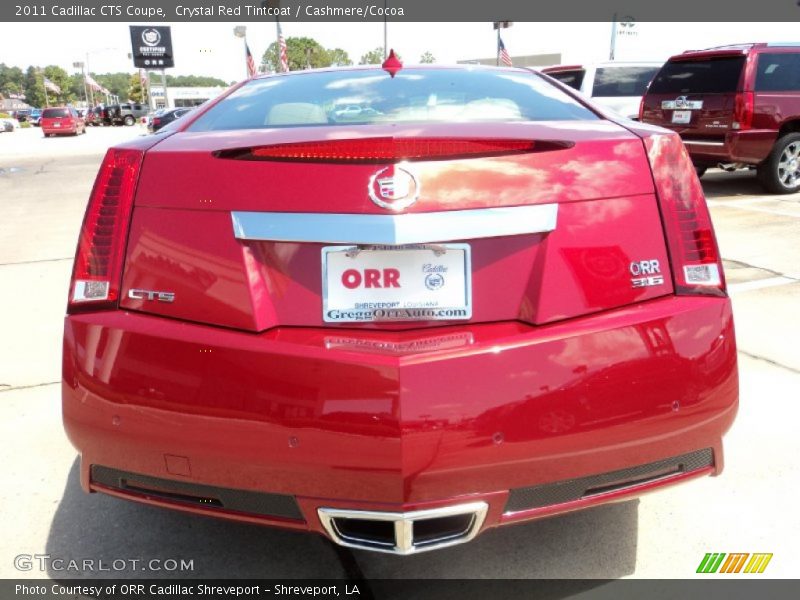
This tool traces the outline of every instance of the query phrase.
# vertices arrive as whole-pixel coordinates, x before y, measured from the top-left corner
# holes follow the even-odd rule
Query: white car
[[[660,62],[609,62],[587,65],[561,65],[542,68],[542,72],[579,91],[600,105],[628,118],[637,119],[641,100],[650,82],[664,63]]]
[[[0,118],[0,123],[1,121],[4,125],[6,123],[10,123],[13,129],[20,129],[20,125],[19,121],[15,118],[11,117],[2,117],[4,118]]]

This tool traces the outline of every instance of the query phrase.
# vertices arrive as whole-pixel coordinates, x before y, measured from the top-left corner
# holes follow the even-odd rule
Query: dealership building
[[[155,108],[167,108],[190,107],[196,106],[223,93],[227,88],[222,86],[208,87],[173,87],[167,86],[166,90],[167,92],[165,102],[164,88],[160,86],[152,85],[150,90]]]

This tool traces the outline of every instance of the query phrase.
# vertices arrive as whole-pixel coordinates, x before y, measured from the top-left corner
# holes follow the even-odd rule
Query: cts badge
[[[660,271],[660,264],[658,260],[654,260],[631,261],[629,269],[632,276],[631,283],[634,288],[654,286],[664,284],[664,278]]]
[[[136,289],[130,289],[127,296],[132,299],[151,301],[155,301],[171,303],[175,300],[175,293],[171,292]]]
[[[402,210],[414,204],[418,198],[420,190],[420,184],[412,173],[405,168],[397,165],[391,165],[376,172],[371,178],[369,182],[368,192],[371,199],[375,204],[383,208],[396,211]]]

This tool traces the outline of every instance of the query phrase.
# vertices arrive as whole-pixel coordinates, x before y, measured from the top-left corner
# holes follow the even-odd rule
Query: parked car
[[[148,130],[152,133],[158,131],[165,126],[173,122],[193,110],[191,107],[184,107],[180,108],[175,108],[162,111],[153,115],[148,120]]]
[[[172,125],[171,135],[139,137],[107,151],[88,202],[74,262],[63,341],[62,413],[67,434],[81,455],[82,489],[199,514],[320,533],[344,546],[405,555],[464,542],[490,528],[615,501],[705,475],[718,475],[723,467],[722,437],[733,421],[738,403],[736,344],[722,266],[702,189],[678,134],[614,116],[545,76],[523,69],[484,67],[402,67],[390,57],[387,66],[308,71],[252,78]],[[330,113],[353,97],[369,99],[375,119],[339,124]]]
[[[84,119],[87,126],[97,126],[96,118],[97,120],[97,113],[95,108],[88,108],[85,112]]]
[[[86,131],[86,125],[84,119],[78,114],[77,110],[71,107],[55,107],[43,109],[41,120],[41,127],[45,137],[56,135],[73,135],[84,134]]]
[[[133,126],[138,120],[147,115],[149,109],[147,105],[126,103],[126,104],[109,105],[104,112],[104,120],[105,124]]]
[[[543,68],[542,72],[579,91],[600,105],[610,109],[627,118],[638,119],[638,110],[643,95],[648,85],[663,63],[659,62],[609,62],[589,65],[562,65]]]
[[[40,126],[40,124],[42,113],[42,109],[32,109],[28,117],[28,121],[34,126]]]
[[[781,194],[797,192],[800,188],[800,45],[755,43],[691,51],[670,58],[652,82],[643,100],[641,111],[643,121],[666,127],[680,134],[700,175],[709,167],[718,166],[729,171],[744,168],[756,168],[761,185],[769,192]]]
[[[20,109],[13,112],[13,116],[21,123],[27,121],[31,113],[31,109]]]
[[[21,127],[19,120],[13,116],[13,113],[0,113],[0,123],[2,123],[5,131],[9,130],[5,128],[6,125],[10,125],[12,131]]]
[[[14,126],[12,122],[8,119],[0,119],[0,132],[14,132]]]

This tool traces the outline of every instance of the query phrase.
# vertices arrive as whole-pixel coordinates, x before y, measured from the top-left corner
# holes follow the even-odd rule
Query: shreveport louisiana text
[[[242,596],[246,597],[261,596],[321,596],[325,597],[338,596],[356,597],[361,595],[357,584],[346,584],[325,586],[313,585],[224,585],[202,584],[149,584],[131,583],[100,585],[90,585],[53,583],[48,585],[36,584],[16,584],[15,589],[15,596],[41,596],[45,595],[74,597],[81,595],[91,597],[98,597],[102,595],[139,596],[147,594],[153,597],[163,598],[189,596],[222,598]]]

